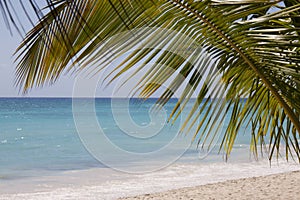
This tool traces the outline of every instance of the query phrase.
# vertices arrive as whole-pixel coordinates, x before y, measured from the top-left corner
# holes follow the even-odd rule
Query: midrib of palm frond
[[[208,26],[210,27],[232,47],[243,59],[246,62],[262,81],[265,85],[271,92],[273,95],[278,101],[283,108],[290,119],[293,123],[298,132],[300,132],[300,123],[298,118],[295,114],[291,108],[283,98],[272,84],[264,75],[255,65],[248,56],[244,53],[242,49],[238,47],[239,46],[227,36],[218,27],[208,20],[202,15],[198,12],[192,8],[187,5],[189,4],[184,4],[177,0],[169,0],[169,2],[173,3],[173,4],[178,6],[193,15],[197,18],[202,21]]]

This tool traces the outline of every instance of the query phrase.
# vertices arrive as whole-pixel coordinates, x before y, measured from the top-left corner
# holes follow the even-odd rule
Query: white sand
[[[300,171],[295,171],[297,172],[292,172],[272,175],[242,179],[228,181],[194,187],[183,188],[174,190],[170,190],[165,192],[149,194],[133,197],[123,198],[128,200],[135,199],[164,199],[168,200],[173,199],[181,199],[194,200],[199,199],[203,200],[208,199],[264,199],[277,199],[288,200],[295,199],[300,200]]]
[[[115,170],[97,168],[88,170],[70,171],[57,175],[8,181],[0,180],[0,199],[3,200],[53,200],[64,200],[117,199],[121,197],[139,196],[135,199],[227,199],[261,199],[270,197],[286,199],[300,199],[300,165],[295,163],[289,164],[285,162],[271,167],[266,162],[258,163],[243,163],[189,164],[175,164],[164,169],[150,173],[142,174],[129,174],[113,171]],[[260,177],[258,178],[248,178],[250,177]],[[138,196],[149,193],[148,195]]]

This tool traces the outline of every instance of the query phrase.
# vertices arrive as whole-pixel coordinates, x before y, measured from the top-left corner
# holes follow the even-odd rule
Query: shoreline
[[[171,199],[194,200],[199,199],[203,200],[208,199],[276,199],[299,199],[300,195],[300,170],[294,171],[268,175],[255,177],[236,179],[224,181],[202,185],[169,190],[164,192],[150,193],[145,194],[136,196],[119,198],[118,200],[124,200],[157,199],[166,200]]]
[[[84,200],[97,199],[119,199],[117,198],[129,199],[212,199],[210,193],[223,194],[223,196],[214,197],[214,199],[221,199],[228,196],[234,199],[243,199],[243,196],[238,196],[248,192],[248,196],[258,191],[246,189],[254,186],[259,189],[269,192],[274,190],[278,191],[282,194],[281,188],[285,191],[299,191],[298,198],[300,195],[300,169],[299,164],[283,163],[269,167],[265,161],[261,163],[235,163],[196,164],[175,164],[164,169],[155,172],[135,175],[118,172],[108,168],[97,168],[86,170],[79,170],[65,172],[55,175],[39,177],[28,179],[6,181],[0,182],[0,200],[18,199],[37,200],[42,199],[46,200],[59,199],[80,199]],[[288,186],[294,182],[294,188],[288,188],[282,187],[276,188],[281,184]],[[269,184],[271,183],[270,187],[261,189]],[[262,199],[265,195],[261,195],[257,198]],[[232,190],[232,194],[225,193]],[[293,199],[293,196],[288,198]]]

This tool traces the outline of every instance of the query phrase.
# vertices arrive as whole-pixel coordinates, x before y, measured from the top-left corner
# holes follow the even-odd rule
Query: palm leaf
[[[270,159],[276,150],[278,156],[280,143],[284,142],[286,147],[286,156],[295,154],[299,157],[299,147],[298,143],[300,128],[299,114],[300,104],[298,100],[300,96],[299,53],[299,18],[300,4],[295,1],[274,1],[270,0],[250,1],[245,0],[235,1],[228,0],[178,1],[174,0],[158,1],[119,0],[99,1],[61,1],[50,6],[51,10],[27,36],[19,49],[19,64],[17,70],[17,83],[25,92],[32,87],[53,83],[65,71],[87,71],[93,74],[106,67],[112,61],[128,52],[132,51],[119,66],[110,71],[111,82],[133,67],[137,70],[132,76],[148,67],[141,81],[136,87],[142,97],[148,98],[164,84],[171,83],[158,102],[162,104],[166,103],[181,86],[185,88],[169,119],[175,120],[181,113],[183,108],[194,94],[197,98],[181,130],[188,133],[196,125],[195,138],[200,143],[208,143],[207,138],[216,139],[216,132],[222,128],[220,124],[229,115],[230,121],[223,138],[221,145],[228,156],[232,148],[235,140],[245,123],[252,128],[252,151],[256,152],[257,144],[264,145],[264,137],[270,133],[269,155]],[[200,116],[201,120],[197,123]]]

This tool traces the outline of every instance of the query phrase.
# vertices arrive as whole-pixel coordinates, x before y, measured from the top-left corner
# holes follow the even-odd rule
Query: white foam
[[[4,144],[8,142],[7,140],[2,140],[1,143]]]
[[[300,170],[300,166],[295,163],[290,164],[280,160],[279,164],[274,164],[271,168],[267,161],[260,162],[230,163],[206,163],[208,164],[197,163],[175,164],[169,167],[159,171],[140,175],[132,175],[118,172],[108,169],[94,169],[68,172],[60,176],[50,177],[44,177],[44,179],[32,181],[30,184],[25,184],[27,186],[31,184],[32,190],[22,193],[14,193],[0,196],[1,199],[63,199],[97,199],[101,197],[101,199],[116,199],[114,198],[164,191],[179,188],[200,185],[241,178],[254,177],[292,171]],[[24,187],[23,181],[20,187]],[[40,183],[36,186],[34,183]],[[35,190],[39,187],[39,191]],[[1,184],[0,188],[3,188]]]

